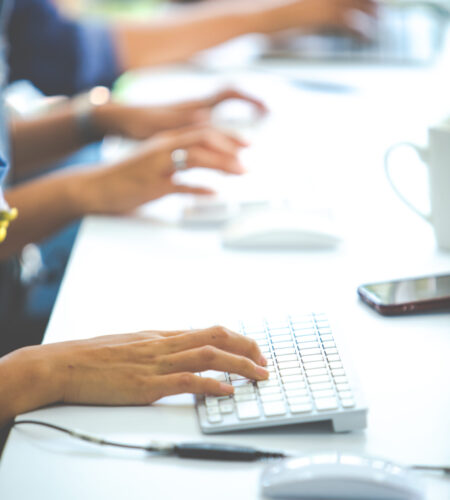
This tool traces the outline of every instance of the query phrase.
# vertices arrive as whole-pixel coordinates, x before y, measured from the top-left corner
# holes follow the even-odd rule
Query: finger
[[[268,378],[269,374],[267,370],[250,359],[244,356],[236,355],[209,345],[193,349],[163,356],[158,363],[158,374],[165,374],[183,371],[194,372],[199,372],[209,370],[214,370],[233,373],[255,380],[263,380]]]
[[[199,376],[192,373],[185,372],[187,373],[179,373],[158,377],[159,381],[158,380],[159,393],[158,397],[152,397],[150,402],[163,397],[178,394],[188,393],[197,394],[206,394],[216,396],[225,396],[233,394],[234,390],[232,386],[228,384],[222,383],[214,379]]]
[[[268,110],[267,106],[260,100],[243,92],[231,88],[229,89],[225,89],[207,98],[188,102],[186,103],[179,104],[179,109],[188,109],[211,108],[224,101],[230,99],[238,99],[243,100],[252,104],[262,113],[266,113]]]
[[[200,196],[207,195],[213,195],[217,193],[213,190],[208,188],[193,186],[183,185],[177,184],[173,184],[173,193],[185,194],[200,195]]]
[[[243,166],[235,155],[219,153],[207,149],[203,147],[192,147],[187,150],[186,166],[189,168],[200,167],[221,171],[232,174],[242,174],[246,172]]]
[[[197,126],[199,125],[181,128],[166,133],[166,137],[170,137],[171,142],[175,148],[185,148],[192,145],[201,144],[218,151],[232,154],[236,154],[238,150],[249,145],[249,144],[240,138],[230,133],[215,129],[210,126]]]
[[[186,350],[189,350],[207,345],[213,346],[232,353],[244,356],[251,359],[256,363],[263,365],[267,363],[260,350],[256,341],[232,331],[222,326],[216,326],[205,329],[185,332],[175,337],[171,337],[170,341],[165,344],[164,353],[171,354]]]

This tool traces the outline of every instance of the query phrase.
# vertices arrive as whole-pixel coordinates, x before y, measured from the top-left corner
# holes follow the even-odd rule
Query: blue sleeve
[[[10,80],[27,79],[46,94],[73,94],[96,85],[111,86],[120,73],[112,36],[107,27],[101,24],[78,22],[64,17],[52,3],[52,0],[14,0],[14,5],[8,28]]]

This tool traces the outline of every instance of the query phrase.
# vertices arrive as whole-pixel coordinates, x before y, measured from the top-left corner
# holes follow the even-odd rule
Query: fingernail
[[[261,365],[266,366],[267,364],[267,360],[262,354],[259,361],[260,366]]]
[[[220,387],[219,387],[221,392],[228,395],[229,394],[233,394],[234,392],[234,388],[230,385],[222,383],[220,383]]]
[[[264,378],[268,378],[269,374],[269,372],[264,368],[260,366],[257,366],[256,368],[256,372],[258,376]]]

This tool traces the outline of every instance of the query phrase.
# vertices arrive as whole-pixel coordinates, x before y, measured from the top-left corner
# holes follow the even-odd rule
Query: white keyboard
[[[256,340],[268,361],[269,379],[257,383],[238,375],[212,371],[203,372],[202,376],[215,378],[233,385],[236,392],[230,397],[196,396],[196,406],[200,425],[203,433],[217,433],[229,431],[329,420],[337,433],[365,428],[367,411],[357,380],[343,351],[343,344],[338,345],[326,315],[321,312],[288,317],[282,320],[266,320],[241,324],[240,333]]]

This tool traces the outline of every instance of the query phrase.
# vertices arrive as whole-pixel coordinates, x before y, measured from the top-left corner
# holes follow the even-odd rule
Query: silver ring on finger
[[[171,156],[173,167],[175,171],[181,171],[186,169],[187,167],[187,160],[188,154],[187,150],[183,149],[175,149],[171,154]]]

